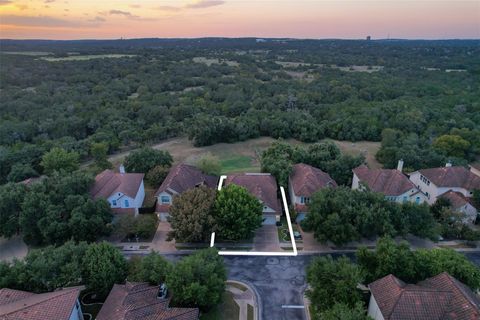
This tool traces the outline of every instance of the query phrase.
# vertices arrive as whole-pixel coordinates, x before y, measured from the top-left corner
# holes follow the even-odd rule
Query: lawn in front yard
[[[232,292],[225,291],[223,296],[223,300],[218,306],[211,310],[207,313],[201,315],[199,320],[221,320],[225,319],[232,320],[239,320],[239,313],[240,309],[237,303],[234,301]]]
[[[282,216],[282,217],[281,221],[282,225],[277,227],[279,241],[282,242],[290,242],[290,235],[288,225],[285,217]],[[293,232],[300,232],[298,225],[296,223],[292,223],[292,226]],[[301,240],[296,240],[296,242],[300,243],[304,242]]]

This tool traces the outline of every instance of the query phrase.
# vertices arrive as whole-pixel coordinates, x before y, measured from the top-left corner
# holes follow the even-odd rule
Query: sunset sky
[[[238,37],[249,36],[262,37],[329,38],[364,38],[368,34],[374,38],[409,38],[413,39],[480,38],[480,0],[463,1],[405,0],[380,0],[374,1],[352,0],[338,0],[334,1],[316,0],[159,0],[0,0],[0,38],[80,39],[103,38],[180,37],[198,37],[215,36]]]

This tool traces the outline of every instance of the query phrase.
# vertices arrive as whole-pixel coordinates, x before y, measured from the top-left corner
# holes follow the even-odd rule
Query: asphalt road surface
[[[295,257],[225,257],[224,260],[229,274],[228,278],[245,282],[252,287],[260,298],[259,307],[261,314],[261,320],[301,320],[306,319],[303,299],[303,295],[307,286],[306,279],[306,268],[311,260],[316,256],[325,255],[323,254],[315,255],[302,255]],[[480,267],[480,252],[473,252],[465,254],[470,260]],[[354,254],[347,254],[350,258],[354,258]],[[333,254],[334,258],[340,254]]]

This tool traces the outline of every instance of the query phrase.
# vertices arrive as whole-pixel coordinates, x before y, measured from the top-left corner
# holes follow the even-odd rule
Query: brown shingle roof
[[[382,193],[388,196],[398,196],[416,187],[401,171],[393,169],[370,169],[363,165],[354,169],[353,170],[361,182],[365,183],[372,191]]]
[[[94,199],[101,198],[107,198],[115,193],[120,192],[132,198],[136,196],[145,175],[141,173],[116,173],[111,170],[106,169],[95,177],[95,185],[91,188],[90,193]]]
[[[72,312],[81,290],[83,290],[83,287],[72,287],[52,292],[38,294],[5,288],[0,290],[0,320],[6,320],[68,320]]]
[[[451,190],[450,190],[438,196],[449,200],[450,204],[453,209],[457,209],[471,202],[468,201],[468,200],[462,193]]]
[[[209,175],[203,174],[201,170],[193,166],[185,164],[179,164],[173,167],[172,167],[169,173],[156,193],[157,197],[161,192],[167,192],[172,194],[172,191],[179,194],[184,192],[197,186],[203,184],[211,188],[216,188],[218,181],[218,177]]]
[[[277,191],[278,187],[275,179],[272,175],[263,173],[264,174],[252,173],[246,173],[242,174],[238,174],[226,176],[225,185],[234,184],[245,188],[253,195],[273,210],[278,213],[281,211],[279,201],[277,197]]]
[[[480,178],[464,167],[458,166],[454,166],[450,167],[444,167],[424,169],[418,171],[438,187],[460,187],[469,190],[476,189],[480,189]]]
[[[290,175],[290,179],[295,195],[301,196],[305,196],[310,197],[314,193],[319,190],[323,188],[330,187],[337,187],[337,183],[332,179],[328,173],[326,173],[319,169],[306,164],[301,163],[293,165],[292,171]]]
[[[480,315],[480,303],[478,299],[471,290],[457,280],[446,273],[442,273],[434,277],[425,280],[415,285],[406,284],[394,276],[390,275],[375,281],[369,285],[370,290],[376,301],[385,320],[415,319],[422,320],[438,320],[442,319],[451,320],[470,320],[479,319]]]
[[[96,318],[98,320],[134,320],[138,319],[147,320],[191,320],[198,319],[199,311],[195,308],[168,308],[169,299],[161,299],[157,297],[159,286],[151,286],[146,283],[136,283],[128,282],[124,285],[115,284]]]

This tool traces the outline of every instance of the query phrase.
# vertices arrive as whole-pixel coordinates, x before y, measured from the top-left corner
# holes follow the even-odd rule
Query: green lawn
[[[252,162],[252,158],[249,156],[239,155],[235,155],[231,154],[224,157],[220,157],[220,163],[222,167],[222,174],[236,172],[259,172],[260,170],[259,166],[255,166]]]
[[[233,295],[230,291],[225,291],[223,297],[223,301],[218,306],[207,313],[201,315],[199,320],[221,320],[225,319],[232,320],[239,320],[239,313],[240,309],[236,302],[233,299]]]

